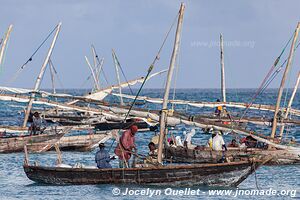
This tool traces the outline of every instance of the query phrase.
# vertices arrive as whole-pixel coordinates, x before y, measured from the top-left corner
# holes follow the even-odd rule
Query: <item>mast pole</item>
[[[10,25],[8,28],[7,32],[6,32],[4,40],[1,42],[3,42],[1,47],[0,54],[0,67],[2,64],[4,53],[8,40],[13,27],[13,25]]]
[[[115,66],[116,75],[118,83],[118,85],[121,85],[120,77],[119,72],[119,67],[116,59],[116,55],[114,49],[112,49],[112,54]],[[120,101],[120,105],[124,105],[122,94],[122,87],[119,87]]]
[[[291,96],[287,107],[286,110],[284,117],[284,119],[287,119],[291,108],[292,104],[298,88],[300,80],[300,73],[299,71],[296,83],[293,91]],[[280,132],[280,139],[282,138],[285,126],[284,123],[281,127]]]
[[[276,133],[277,125],[277,116],[279,111],[282,95],[286,79],[291,67],[293,56],[295,48],[295,44],[297,40],[298,35],[300,26],[300,22],[298,22],[294,35],[293,40],[290,51],[287,64],[284,72],[283,76],[278,93],[278,96],[276,105],[273,119],[273,123],[271,135],[271,138],[274,138]]]
[[[94,45],[91,45],[93,57],[94,67],[96,74],[95,73],[96,77],[99,87],[100,89],[100,83],[99,76],[100,72],[99,74],[99,68],[97,68],[97,55],[95,50]]]
[[[61,25],[62,23],[60,22],[57,27],[56,32],[50,47],[48,51],[48,53],[41,68],[40,73],[36,81],[35,86],[33,92],[30,97],[27,108],[25,114],[23,125],[23,127],[26,127],[28,119],[32,106],[35,96],[35,92],[37,92],[40,86],[45,70],[50,58],[54,47],[59,33],[60,31]]]
[[[182,2],[180,8],[179,12],[178,21],[175,38],[172,56],[170,62],[169,70],[168,72],[163,102],[160,119],[160,133],[159,137],[158,156],[158,162],[162,164],[162,156],[164,139],[166,134],[166,125],[168,106],[168,102],[169,94],[171,83],[171,81],[175,65],[178,52],[180,43],[180,39],[182,27],[183,18],[185,6]]]
[[[220,48],[221,52],[220,56],[221,60],[221,86],[222,98],[222,102],[226,102],[226,96],[225,79],[225,73],[224,56],[224,49],[223,40],[223,36],[224,35],[220,34]]]
[[[99,87],[98,82],[94,71],[86,55],[85,58],[85,59],[87,63],[89,68],[91,71],[94,81],[94,87],[97,89],[95,90],[100,90],[100,85]]]

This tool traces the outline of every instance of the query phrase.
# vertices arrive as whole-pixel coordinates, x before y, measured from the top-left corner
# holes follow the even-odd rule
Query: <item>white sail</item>
[[[132,86],[138,83],[142,83],[143,82],[145,78],[143,77],[136,79],[126,82],[124,82],[118,85],[113,85],[109,87],[99,90],[91,94],[83,96],[83,99],[88,99],[100,101],[104,99],[107,95],[111,94],[114,89],[124,88],[125,87]],[[156,73],[151,74],[147,79],[148,80],[153,77],[157,75],[159,75],[167,71],[168,70],[163,70]],[[79,101],[80,100],[76,100],[68,103],[70,105],[75,103]]]

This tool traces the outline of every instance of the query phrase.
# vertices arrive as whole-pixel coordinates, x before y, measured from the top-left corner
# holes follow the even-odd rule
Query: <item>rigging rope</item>
[[[55,74],[60,85],[65,92],[65,88],[59,76],[55,66],[54,65],[51,58],[50,60],[49,58],[49,61],[53,68],[54,74]]]
[[[18,70],[15,74],[15,76],[13,76],[8,82],[7,80],[8,85],[16,80],[19,75],[23,69],[27,66],[27,64],[33,60],[33,58],[35,55],[44,44],[49,38],[57,28],[58,26],[57,24],[55,27],[47,36],[37,48],[29,58]],[[3,93],[3,90],[0,92]]]
[[[134,99],[134,100],[131,105],[124,119],[125,122],[128,116],[129,116],[130,112],[135,104],[136,101],[147,79],[153,69],[156,62],[157,61],[159,60],[159,57],[162,50],[171,31],[176,22],[177,19],[179,15],[179,11],[175,18],[169,30],[168,30],[166,35],[161,46],[160,47],[153,61],[148,69],[148,71],[143,82],[138,91]]]
[[[242,120],[242,119],[249,109],[250,107],[254,102],[256,98],[260,95],[263,88],[265,87],[267,81],[268,82],[270,79],[270,75],[274,74],[273,70],[275,69],[281,58],[281,57],[285,51],[288,45],[292,39],[294,35],[294,32],[291,37],[290,37],[288,41],[282,50],[280,54],[276,59],[274,63],[268,73],[265,77],[255,94],[252,98],[250,102],[248,104],[241,116],[239,120],[239,121]],[[273,77],[272,81],[274,79]]]

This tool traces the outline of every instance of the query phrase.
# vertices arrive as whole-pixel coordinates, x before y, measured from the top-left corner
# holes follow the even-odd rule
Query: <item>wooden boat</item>
[[[231,161],[236,160],[244,160],[250,157],[254,157],[258,159],[265,157],[273,157],[265,165],[275,165],[300,164],[300,151],[290,150],[271,149],[247,148],[228,148],[228,151],[225,152],[224,156]],[[218,151],[214,151],[208,148],[205,148],[201,150],[184,148],[185,147],[165,147],[165,154],[166,158],[170,159],[174,162],[200,163],[216,163],[222,159],[223,153]]]
[[[263,163],[255,160],[250,161],[245,161],[229,163],[207,164],[178,165],[174,165],[139,168],[130,168],[122,169],[118,168],[110,169],[98,169],[76,168],[52,167],[47,167],[28,165],[24,164],[24,170],[28,178],[34,182],[48,184],[76,184],[80,185],[87,184],[134,184],[145,185],[143,184],[152,185],[168,185],[172,184],[177,185],[197,185],[220,186],[237,186],[259,167]]]
[[[70,136],[66,136],[61,138],[57,143],[58,144],[60,149],[64,151],[90,151],[96,147],[98,143],[103,142],[104,142],[112,136],[108,133],[103,133],[101,134],[92,134],[86,135]]]
[[[244,161],[227,163],[207,164],[192,164],[170,165],[163,165],[162,158],[163,142],[167,133],[166,124],[168,119],[167,114],[167,107],[172,75],[174,68],[179,44],[183,18],[184,4],[182,3],[180,8],[173,51],[167,78],[163,103],[163,108],[160,114],[160,129],[158,155],[157,162],[144,167],[140,166],[135,168],[98,169],[82,168],[51,167],[37,166],[30,165],[27,153],[25,150],[25,155],[24,170],[28,178],[36,182],[50,184],[141,184],[168,185],[172,184],[177,185],[198,185],[221,186],[237,186],[267,160],[262,160],[251,159]],[[156,56],[155,60],[149,67],[147,77],[155,65],[158,56]],[[127,112],[125,119],[128,116],[130,111]],[[143,83],[140,89],[141,90],[144,83]]]
[[[21,152],[23,151],[24,145],[28,145],[28,147],[29,151],[36,152],[44,152],[48,150],[58,141],[71,129],[62,129],[58,130],[54,129],[51,132],[50,130],[38,135],[26,135],[22,136],[2,137],[0,139],[0,153],[4,153]]]

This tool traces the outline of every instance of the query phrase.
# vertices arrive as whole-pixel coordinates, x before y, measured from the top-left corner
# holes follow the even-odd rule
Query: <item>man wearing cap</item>
[[[97,167],[100,169],[101,168],[112,168],[111,164],[109,162],[114,159],[116,158],[114,157],[110,157],[108,152],[105,149],[105,145],[104,143],[100,143],[99,145],[99,149],[96,154],[95,157],[95,162],[97,163]]]
[[[131,157],[132,151],[134,148],[136,151],[135,139],[135,135],[138,130],[138,128],[136,125],[132,125],[129,129],[124,132],[120,138],[119,142],[116,148],[115,149],[115,153],[119,158],[119,166],[120,168],[129,167],[129,166],[128,162]]]

